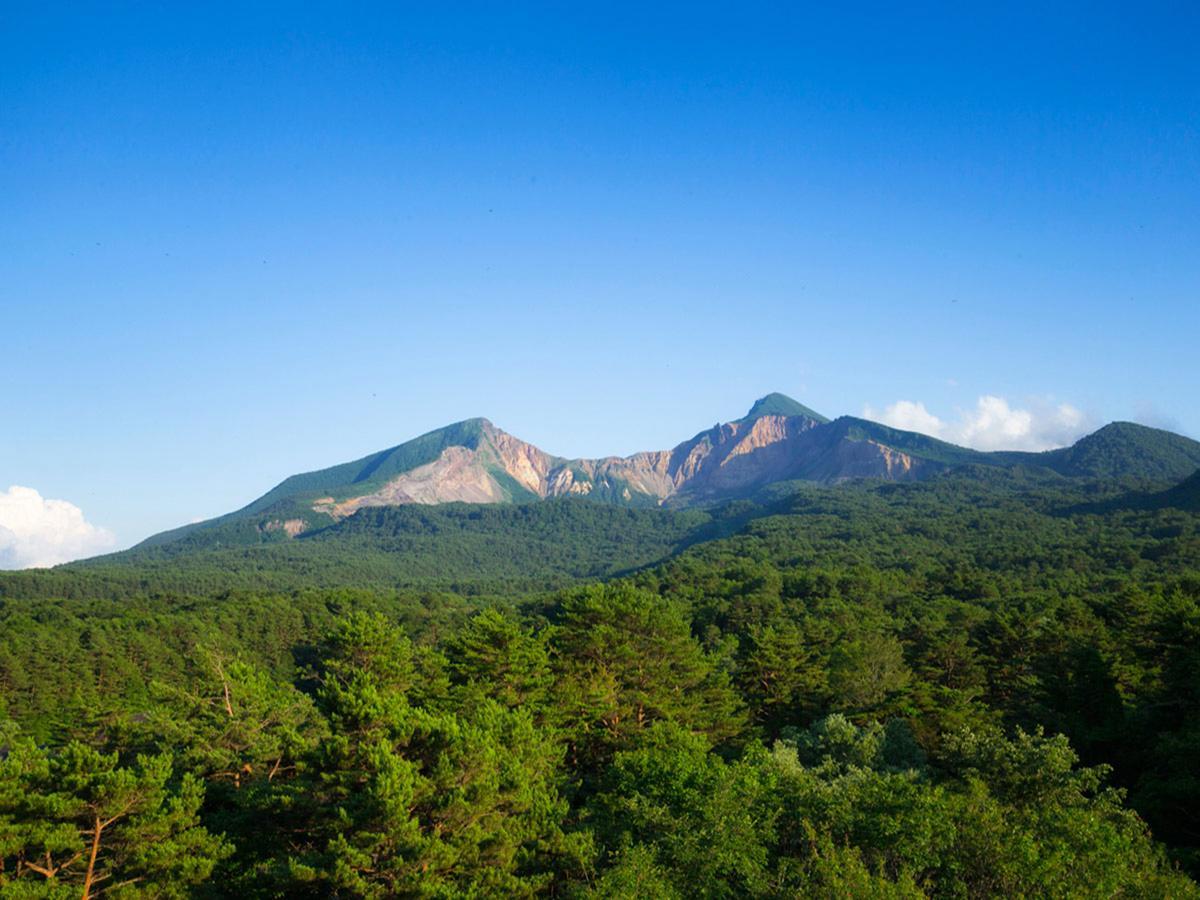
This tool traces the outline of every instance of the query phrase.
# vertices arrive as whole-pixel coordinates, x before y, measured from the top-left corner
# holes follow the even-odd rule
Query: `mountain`
[[[223,517],[158,534],[138,546],[153,547],[203,533],[212,541],[253,542],[281,535],[292,537],[337,523],[361,509],[412,504],[472,503],[477,504],[524,502],[561,497],[582,497],[631,507],[692,506],[708,499],[729,496],[775,480],[797,476],[790,446],[804,433],[829,421],[780,393],[759,400],[745,417],[701,433],[669,450],[638,453],[628,457],[569,459],[553,455],[509,434],[482,417],[441,428],[397,446],[346,464],[290,477],[242,509]]]
[[[1200,468],[1200,443],[1175,434],[1128,423],[1113,423],[1067,448],[1039,453],[1007,452],[985,453],[847,415],[831,420],[786,396],[775,392],[756,401],[744,417],[699,433],[669,450],[640,452],[627,457],[566,459],[546,452],[479,418],[459,422],[359,460],[290,477],[242,509],[219,518],[159,534],[138,545],[142,549],[167,545],[182,547],[253,544],[310,535],[333,526],[366,509],[415,505],[524,503],[557,498],[584,498],[624,507],[682,509],[707,506],[742,497],[779,482],[804,481],[831,484],[858,479],[918,481],[961,467],[1035,467],[1069,478],[1133,478],[1168,483]]]
[[[1200,467],[1200,443],[1175,433],[1127,422],[1114,422],[1083,438],[1072,446],[1041,454],[1042,464],[1066,476],[1108,478],[1132,477],[1161,481],[1178,481]]]

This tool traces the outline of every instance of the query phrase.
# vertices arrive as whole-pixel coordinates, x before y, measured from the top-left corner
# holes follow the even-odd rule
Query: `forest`
[[[1200,515],[1193,492],[1131,479],[1076,479],[1016,468],[960,471],[921,484],[777,485],[757,496],[704,511],[620,510],[574,499],[521,506],[364,510],[332,531],[302,540],[167,550],[0,576],[0,897],[1200,897]]]

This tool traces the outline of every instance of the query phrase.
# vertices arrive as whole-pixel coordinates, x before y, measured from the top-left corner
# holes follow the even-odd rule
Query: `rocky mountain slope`
[[[746,416],[698,434],[669,450],[640,452],[627,457],[568,459],[552,455],[480,418],[457,423],[360,460],[290,478],[243,509],[220,518],[157,535],[142,546],[160,545],[205,531],[216,540],[238,543],[295,536],[333,524],[368,508],[458,502],[476,504],[527,502],[550,498],[583,497],[624,506],[687,508],[744,496],[775,482],[800,480],[831,484],[853,479],[920,480],[950,468],[968,465],[1041,467],[1069,477],[1111,477],[1123,474],[1174,481],[1200,466],[1200,443],[1173,434],[1126,423],[1115,423],[1069,447],[1045,453],[982,453],[853,417],[830,420],[780,393],[757,400]]]

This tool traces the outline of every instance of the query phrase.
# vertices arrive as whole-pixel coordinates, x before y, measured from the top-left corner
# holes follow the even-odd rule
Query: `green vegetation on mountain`
[[[291,476],[259,498],[241,509],[216,519],[163,532],[144,541],[139,547],[155,546],[222,527],[229,538],[249,535],[250,522],[268,513],[285,517],[297,513],[312,517],[311,501],[324,495],[340,499],[355,491],[365,493],[387,482],[389,478],[433,461],[448,447],[461,446],[472,448],[478,446],[485,420],[477,418],[457,423],[428,433],[397,446],[360,459],[321,470]],[[319,516],[321,520],[333,521],[329,516]]]
[[[368,508],[334,524],[289,539],[280,531],[260,535],[250,543],[251,520],[236,520],[168,544],[148,546],[47,571],[12,572],[0,577],[0,596],[114,597],[169,592],[200,594],[232,590],[297,591],[308,587],[435,588],[473,594],[549,590],[587,579],[611,577],[665,559],[691,543],[725,533],[740,524],[739,512],[627,508],[573,499],[514,505],[476,505],[456,504]]]
[[[392,448],[349,463],[291,477],[239,512],[253,513],[262,511],[284,498],[330,495],[339,500],[351,486],[361,490],[367,490],[385,483],[388,479],[434,460],[448,447],[460,446],[470,448],[477,447],[482,436],[485,419],[476,418],[463,421],[425,434]]]
[[[820,423],[828,423],[829,419],[789,397],[783,394],[775,392],[762,397],[754,403],[748,413],[741,421],[747,421],[763,416],[782,416],[787,417],[800,416],[815,420]]]
[[[1008,459],[1043,466],[1070,477],[1112,478],[1138,478],[1150,481],[1171,482],[1179,481],[1200,467],[1200,442],[1166,431],[1126,422],[1114,422],[1083,438],[1072,446],[1039,454],[995,454],[1002,460]]]
[[[1070,447],[1036,453],[1007,451],[981,452],[957,446],[919,433],[902,431],[862,419],[842,416],[829,426],[849,440],[870,440],[946,467],[979,466],[1043,468],[1066,477],[1100,479],[1136,479],[1161,483],[1177,481],[1200,467],[1200,442],[1173,433],[1131,423],[1112,423],[1081,439]]]
[[[832,423],[831,430],[837,437],[855,441],[870,440],[919,458],[948,466],[1003,464],[984,453],[955,445],[923,434],[896,429],[867,420],[843,415]]]

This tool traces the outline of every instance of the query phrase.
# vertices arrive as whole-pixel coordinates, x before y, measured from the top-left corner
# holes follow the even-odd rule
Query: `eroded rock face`
[[[855,479],[874,478],[892,481],[915,481],[929,471],[929,463],[872,440],[851,440],[843,439],[833,444],[827,452],[815,458],[803,476],[811,480],[833,483]]]
[[[294,538],[307,529],[307,523],[304,519],[294,518],[295,519],[281,520],[277,519],[269,521],[265,525],[261,526],[261,530],[269,533],[275,531],[282,530],[287,534],[289,538]]]
[[[461,447],[451,447],[444,450],[437,460],[404,473],[390,481],[377,491],[358,497],[337,502],[331,499],[319,501],[313,507],[315,511],[329,514],[336,518],[343,518],[364,507],[387,506],[409,504],[434,504],[458,501],[472,503],[496,503],[506,499],[504,491],[486,467],[479,464],[479,451]]]
[[[819,423],[806,417],[790,417],[767,415],[752,420],[726,424],[706,435],[707,440],[689,450],[676,480],[676,487],[678,492],[707,493],[734,490],[791,477],[805,444],[805,435]]]
[[[540,496],[546,496],[548,479],[554,462],[553,458],[538,448],[506,433],[487,422],[484,428],[484,433],[502,468],[506,472],[524,488]]]
[[[828,482],[857,478],[912,479],[920,476],[923,462],[872,440],[853,440],[831,434],[823,424],[806,416],[763,415],[713,427],[669,451],[641,452],[628,457],[568,460],[552,456],[485,421],[477,447],[449,446],[434,461],[405,472],[370,493],[348,499],[324,498],[315,502],[312,509],[341,519],[364,507],[454,502],[495,503],[519,499],[522,490],[537,498],[600,495],[616,501],[682,505],[733,494],[776,481],[797,478]]]

